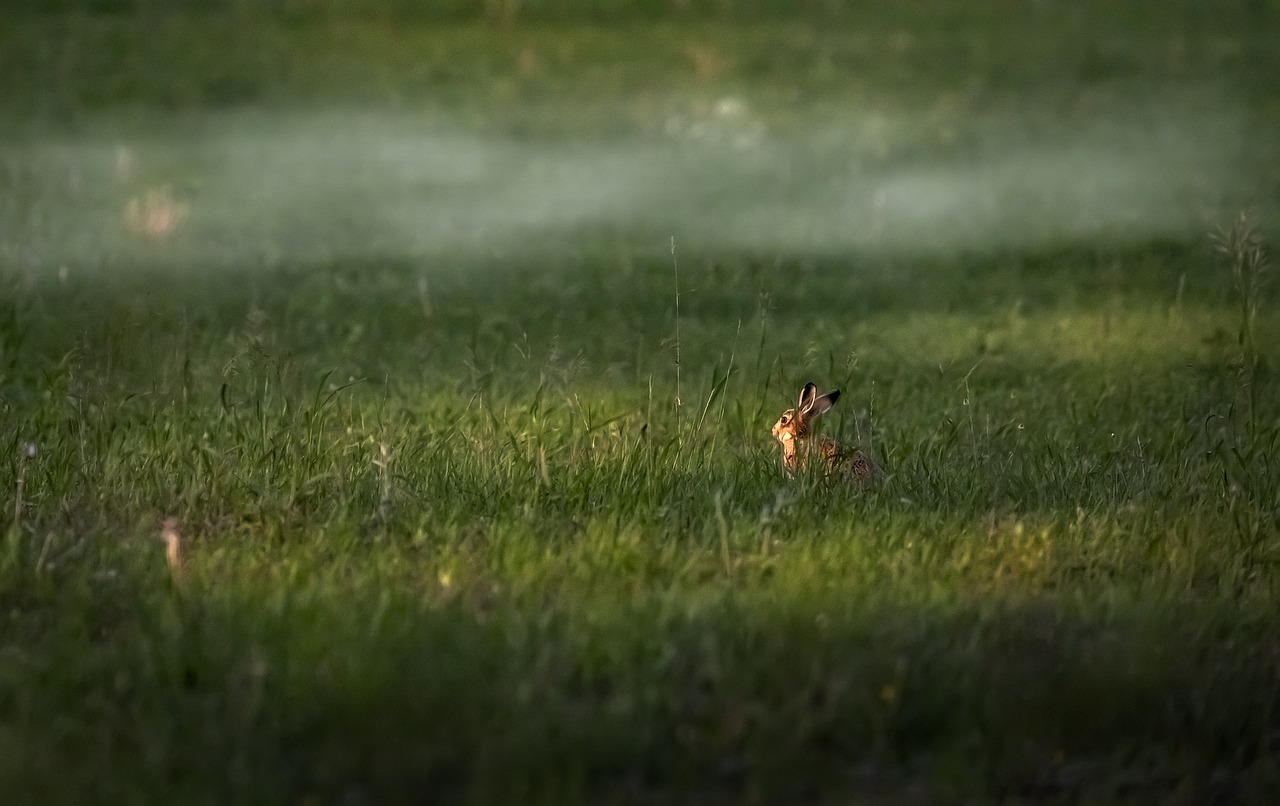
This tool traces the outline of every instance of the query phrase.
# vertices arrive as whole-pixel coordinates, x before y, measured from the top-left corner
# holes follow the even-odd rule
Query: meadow
[[[0,32],[0,791],[9,803],[627,803],[1271,802],[1280,779],[1280,321],[1270,262],[1280,210],[1280,12],[1271,3],[793,3],[339,2],[166,4],[104,0],[13,5]],[[783,469],[769,427],[808,380],[843,393],[822,429],[879,457],[888,475],[870,491]]]

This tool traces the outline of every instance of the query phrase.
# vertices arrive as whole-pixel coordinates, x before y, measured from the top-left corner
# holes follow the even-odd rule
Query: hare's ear
[[[801,390],[796,408],[797,414],[804,415],[809,413],[809,409],[813,406],[816,395],[816,386],[811,382],[807,382]]]
[[[841,392],[837,389],[813,398],[810,411],[808,416],[815,417],[824,413],[830,409],[838,400]]]

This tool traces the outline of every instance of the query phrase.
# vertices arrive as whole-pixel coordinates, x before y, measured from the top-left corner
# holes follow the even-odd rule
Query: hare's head
[[[818,396],[816,385],[807,382],[800,393],[796,407],[785,411],[773,426],[771,435],[783,445],[784,457],[793,456],[797,444],[810,437],[812,420],[829,410],[839,398],[840,390],[834,390]]]

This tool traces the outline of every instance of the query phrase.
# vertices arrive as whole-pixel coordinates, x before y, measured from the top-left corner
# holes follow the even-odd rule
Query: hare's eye
[[[782,414],[781,421],[784,425],[790,422],[791,418],[791,414]]]

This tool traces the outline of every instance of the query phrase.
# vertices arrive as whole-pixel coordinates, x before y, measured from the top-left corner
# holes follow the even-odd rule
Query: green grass
[[[1154,15],[1148,5],[949,4],[945,11],[893,5],[780,18],[768,3],[679,12],[620,3],[589,27],[555,4],[530,4],[505,28],[464,10],[371,12],[334,4],[276,13],[120,5],[115,11],[20,14],[0,31],[0,511],[0,787],[15,802],[840,802],[1127,801],[1264,803],[1280,784],[1280,323],[1274,282],[1216,247],[1213,233],[1250,206],[1258,233],[1275,232],[1278,191],[1275,10],[1264,4]],[[844,391],[824,430],[873,450],[889,473],[874,491],[785,476],[768,428],[808,379]],[[163,187],[183,213],[173,230],[139,235],[136,213]],[[159,524],[171,516],[182,533],[180,574],[167,568]]]

